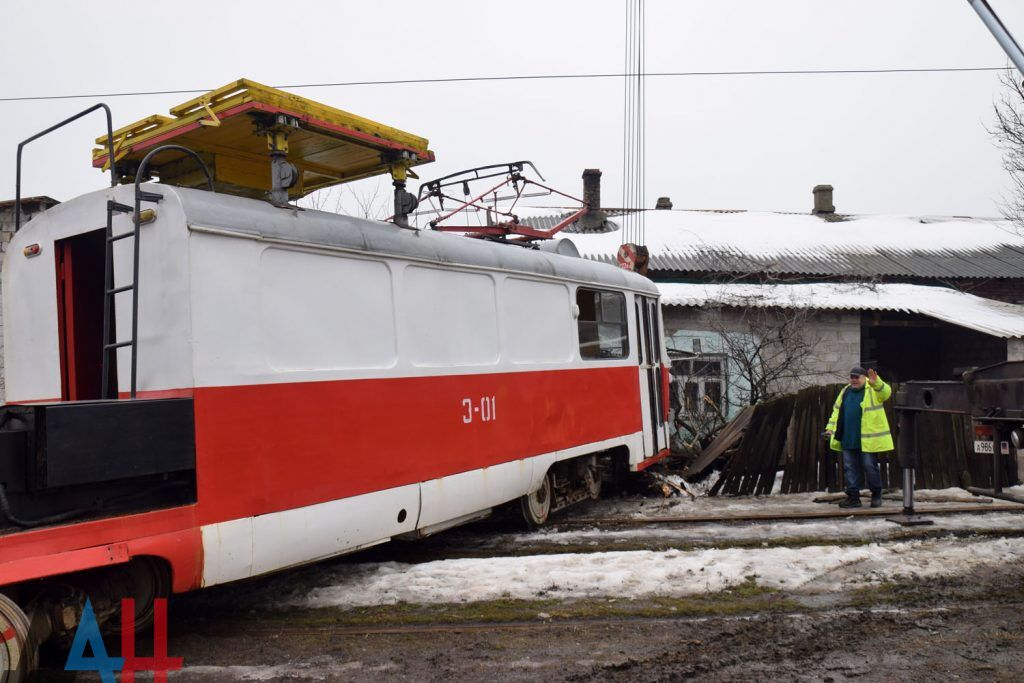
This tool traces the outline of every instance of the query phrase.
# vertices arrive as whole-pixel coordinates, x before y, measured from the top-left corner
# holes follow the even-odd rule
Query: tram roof
[[[657,296],[657,287],[647,278],[611,265],[590,260],[429,230],[404,229],[390,223],[307,209],[276,207],[264,201],[198,190],[162,185],[150,185],[152,191],[171,192],[179,196],[189,227],[194,230],[221,231],[243,237],[298,246],[325,247],[346,251],[376,253],[446,265],[458,265],[519,272],[533,275],[559,278],[639,291]]]

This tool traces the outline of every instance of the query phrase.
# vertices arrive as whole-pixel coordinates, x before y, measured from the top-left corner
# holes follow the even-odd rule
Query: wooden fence
[[[741,437],[733,433],[728,448],[717,447],[727,455],[722,474],[710,494],[762,495],[771,493],[778,469],[783,471],[781,493],[820,491],[839,492],[844,488],[841,454],[831,450],[822,435],[842,383],[807,388],[795,394],[780,397],[755,406]],[[973,454],[973,435],[969,417],[926,413],[918,418],[918,460],[916,470],[916,487],[932,489],[973,486],[992,487],[992,457]],[[903,484],[897,451],[879,455],[883,488],[898,488]],[[1017,482],[1018,476],[1015,458],[1003,457],[1004,472],[1001,479],[1005,483]],[[886,414],[895,436],[895,419],[892,400],[885,403]]]

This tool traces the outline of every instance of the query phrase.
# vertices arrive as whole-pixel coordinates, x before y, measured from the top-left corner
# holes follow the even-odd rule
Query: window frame
[[[630,344],[629,313],[625,293],[621,291],[580,286],[575,290],[574,303],[580,309],[576,319],[577,351],[581,360],[587,362],[603,362],[627,360],[630,356],[631,350]],[[600,325],[619,325],[621,329],[622,350],[621,354],[610,356],[589,356],[584,354],[582,328],[582,323],[590,323],[594,325],[597,332],[596,342],[598,351],[601,351]],[[605,296],[619,297],[619,312],[622,320],[616,321],[605,321],[603,317],[606,303],[600,299]],[[579,305],[580,292],[599,295],[594,306],[594,320],[584,319],[582,309]]]

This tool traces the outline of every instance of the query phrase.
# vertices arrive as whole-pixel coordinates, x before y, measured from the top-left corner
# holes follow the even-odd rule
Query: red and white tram
[[[540,525],[554,507],[597,493],[600,461],[636,472],[667,453],[667,381],[657,289],[642,275],[580,258],[164,184],[146,184],[138,238],[112,242],[113,293],[104,293],[107,206],[133,205],[133,187],[121,185],[75,198],[41,214],[17,232],[5,256],[2,285],[7,406],[0,408],[0,608],[22,607],[21,630],[42,619],[44,635],[69,630],[43,598],[49,580],[91,596],[99,619],[114,615],[119,594],[95,595],[97,584],[149,595],[193,590],[327,558],[400,537],[424,535],[480,517],[500,505],[519,499],[528,520]],[[113,213],[112,235],[132,233],[132,214]],[[104,398],[104,378],[117,390],[117,398]],[[100,363],[105,343],[113,348],[110,363]],[[96,580],[100,567],[118,580]]]

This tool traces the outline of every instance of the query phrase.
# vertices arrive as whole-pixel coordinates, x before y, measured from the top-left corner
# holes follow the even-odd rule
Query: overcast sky
[[[5,2],[5,37],[0,43],[0,97],[204,88],[209,90],[244,76],[268,85],[441,77],[622,72],[625,0],[482,2],[221,2]],[[1001,87],[996,73],[650,78],[647,84],[647,203],[668,194],[678,208],[810,209],[812,185],[831,182],[840,212],[993,216],[1008,185],[998,152],[985,130]],[[1004,66],[1006,58],[966,0],[647,0],[647,68],[649,72],[789,69]],[[309,88],[294,92],[429,138],[438,162],[418,169],[425,179],[487,163],[530,158],[553,185],[576,194],[584,167],[604,170],[604,204],[619,205],[621,189],[623,96],[621,79],[598,79]],[[23,194],[47,194],[62,200],[104,186],[102,175],[89,165],[92,142],[104,129],[99,115],[27,148]],[[0,103],[0,198],[13,197],[17,141],[93,103],[96,98]],[[185,94],[106,98],[119,127],[193,97]],[[1024,2],[989,0],[1011,31],[1024,41]]]

